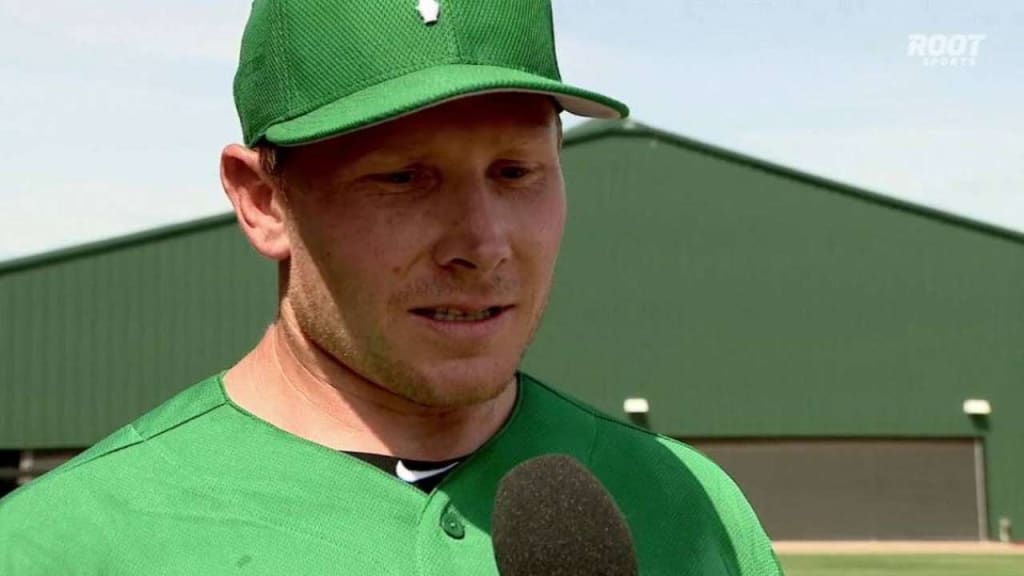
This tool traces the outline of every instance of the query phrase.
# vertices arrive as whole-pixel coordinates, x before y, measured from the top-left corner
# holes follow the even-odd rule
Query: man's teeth
[[[435,320],[444,321],[467,322],[479,321],[487,319],[495,315],[497,308],[489,308],[479,312],[471,313],[467,313],[454,309],[443,308],[439,309],[430,310],[430,317]]]

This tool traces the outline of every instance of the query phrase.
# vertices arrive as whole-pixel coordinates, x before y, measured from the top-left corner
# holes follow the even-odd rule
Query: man
[[[234,90],[246,144],[227,146],[221,157],[222,181],[245,235],[260,254],[280,264],[279,316],[252,352],[227,372],[202,382],[111,436],[75,460],[11,496],[0,505],[0,573],[7,575],[104,574],[497,574],[490,538],[491,512],[499,479],[520,462],[547,453],[569,454],[584,463],[608,488],[628,519],[643,574],[770,575],[781,573],[767,537],[739,489],[718,467],[685,445],[615,421],[516,370],[546,305],[567,211],[560,163],[561,109],[597,117],[625,117],[627,107],[609,98],[562,84],[557,71],[548,0],[440,1],[256,0],[246,31]]]

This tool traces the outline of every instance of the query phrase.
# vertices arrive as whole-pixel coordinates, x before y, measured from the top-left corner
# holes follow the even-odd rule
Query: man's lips
[[[513,307],[512,305],[490,305],[492,306],[457,304],[444,304],[435,306],[419,307],[409,310],[414,314],[429,319],[441,321],[482,321],[497,317]]]

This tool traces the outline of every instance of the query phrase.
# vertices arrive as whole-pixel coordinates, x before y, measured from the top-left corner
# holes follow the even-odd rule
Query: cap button
[[[449,506],[441,516],[441,527],[448,536],[454,539],[462,539],[465,535],[465,527],[463,521],[457,512],[453,507]]]

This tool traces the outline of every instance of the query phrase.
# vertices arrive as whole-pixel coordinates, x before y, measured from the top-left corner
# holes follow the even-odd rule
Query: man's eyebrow
[[[502,146],[502,150],[509,151],[539,151],[539,144],[546,141],[548,137],[531,137],[512,140]]]
[[[356,164],[369,161],[387,161],[406,160],[422,156],[423,152],[422,147],[414,143],[410,144],[400,144],[390,145],[386,147],[374,147],[362,148],[348,156],[346,160],[346,164]]]

